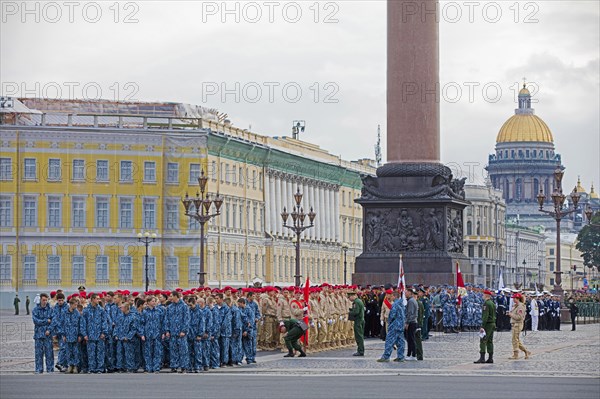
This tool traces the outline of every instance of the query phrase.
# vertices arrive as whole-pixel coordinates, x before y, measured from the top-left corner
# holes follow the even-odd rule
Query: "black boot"
[[[290,349],[287,355],[284,355],[284,357],[294,357],[294,352],[291,350]]]
[[[480,358],[476,361],[473,362],[477,364],[480,363],[485,363],[485,351],[484,353],[480,353]]]
[[[484,363],[494,363],[493,358],[493,353],[489,353],[489,356],[486,362]]]
[[[299,349],[300,354],[299,357],[306,357],[306,353],[301,349]]]

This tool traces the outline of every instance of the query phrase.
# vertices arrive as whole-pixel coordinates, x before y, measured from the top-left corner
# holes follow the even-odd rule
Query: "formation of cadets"
[[[256,349],[273,350],[285,348],[280,328],[286,320],[301,320],[309,309],[308,349],[313,352],[351,346],[355,341],[353,322],[348,319],[348,311],[352,304],[347,292],[357,292],[364,304],[364,337],[385,337],[394,300],[392,285],[378,287],[334,286],[325,283],[318,287],[311,287],[308,304],[304,303],[304,291],[297,287],[232,288],[212,289],[207,287],[187,290],[177,289],[172,291],[158,290],[141,293],[122,290],[88,294],[82,286],[78,292],[67,296],[60,290],[40,295],[40,302],[33,311],[36,373],[42,373],[45,359],[46,371],[51,373],[54,368],[67,373],[144,372],[159,372],[163,367],[179,373],[206,371],[220,367],[256,363]],[[478,331],[481,326],[484,287],[467,284],[465,296],[458,300],[456,286],[429,287],[413,286],[419,312],[417,330],[420,340],[428,340],[430,330],[457,333],[461,331]],[[527,296],[527,314],[526,329],[541,330],[556,330],[560,328],[560,302],[548,292]],[[506,315],[512,307],[511,290],[507,289],[495,295],[497,331],[510,330],[510,318]],[[59,344],[58,359],[54,365],[53,340]]]

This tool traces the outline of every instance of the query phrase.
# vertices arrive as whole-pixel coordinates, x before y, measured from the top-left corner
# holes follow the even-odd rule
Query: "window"
[[[123,182],[130,182],[133,180],[132,177],[132,161],[121,161],[120,164],[120,181]]]
[[[229,166],[230,165],[226,163],[225,166],[225,181],[226,183],[230,183],[231,179],[230,171]]]
[[[210,174],[212,178],[213,181],[216,181],[217,173],[217,166],[216,161],[213,160],[211,163],[211,167]]]
[[[50,160],[49,158],[48,171],[48,180],[53,181],[57,181],[61,179],[61,163],[60,159],[55,159],[51,158]]]
[[[72,170],[72,179],[75,180],[84,180],[85,176],[84,167],[84,160],[79,159],[75,159],[74,161],[73,159]]]
[[[257,175],[255,170],[253,170],[252,173],[252,188],[255,189],[256,189],[256,183],[257,179],[256,175]]]
[[[472,223],[471,221],[467,221],[467,235],[472,235]]]
[[[549,264],[550,271],[554,271],[554,265],[555,265],[554,261],[550,261]]]
[[[73,256],[72,259],[72,280],[77,282],[81,281],[81,282],[85,281],[84,256]]]
[[[55,281],[60,280],[60,256],[48,256],[48,280],[50,280]]]
[[[193,282],[198,281],[199,277],[200,267],[200,257],[189,257],[189,262],[188,266],[189,270],[189,274],[188,278],[189,282]]]
[[[37,197],[33,196],[25,196],[23,202],[23,227],[37,227]]]
[[[4,197],[0,197],[0,227],[12,227],[12,198],[7,196],[2,196]]]
[[[232,182],[233,184],[237,184],[237,177],[238,179],[237,172],[237,167],[235,164],[233,167],[232,180]],[[240,168],[240,172],[242,170],[241,166]],[[242,181],[240,181],[240,184],[242,184]]]
[[[154,282],[156,281],[156,257],[152,256],[148,256],[148,280]],[[146,264],[144,262],[144,284],[146,280],[146,267],[145,269]]]
[[[27,180],[34,180],[37,178],[36,163],[36,159],[32,158],[25,158],[24,161],[24,179]]]
[[[554,248],[550,248],[549,251],[549,255],[554,255],[554,250],[555,252]]]
[[[143,198],[143,229],[156,229],[156,204],[155,199],[151,198]]]
[[[179,181],[179,164],[177,163],[169,162],[167,165],[167,183],[178,183]]]
[[[166,229],[171,230],[179,230],[179,215],[178,208],[179,204],[177,200],[167,200],[166,203],[166,214],[167,218],[166,223]]]
[[[191,163],[190,165],[190,169],[189,182],[192,183],[197,183],[198,179],[200,176],[200,164],[195,163]]]
[[[12,180],[12,162],[11,158],[0,158],[0,180]]]
[[[176,282],[179,280],[178,275],[178,258],[176,257],[166,257],[166,278],[167,282]]]
[[[11,256],[9,255],[0,255],[0,281],[12,280],[12,273]]]
[[[469,245],[468,248],[468,255],[470,258],[474,258],[474,245]]]
[[[242,167],[240,167],[239,172],[239,184],[242,185],[244,184],[244,171]]]
[[[109,228],[109,201],[107,197],[96,197],[96,228]]]
[[[72,227],[77,228],[85,228],[85,199],[82,197],[73,197],[72,202]]]
[[[252,227],[254,231],[258,231],[257,220],[257,207],[255,204],[252,209],[253,209],[252,214],[252,218],[253,222]]]
[[[232,227],[235,228],[237,228],[237,204],[234,204],[233,207],[232,223]]]
[[[108,256],[102,256],[104,255],[100,256],[96,256],[96,281],[104,281],[108,282],[109,278],[108,271],[109,270],[108,265]]]
[[[553,286],[555,285],[555,280],[554,278],[550,278],[550,285]]]
[[[478,257],[481,258],[483,257],[483,249],[482,245],[479,245],[478,248]]]
[[[345,207],[346,205],[346,196],[344,191],[341,191],[342,202],[342,206]]]
[[[144,181],[147,182],[155,182],[156,180],[156,163],[153,161],[145,161],[144,164]]]
[[[27,280],[31,281],[36,280],[36,256],[34,255],[27,255],[25,256],[24,257],[24,261],[23,280]]]
[[[61,197],[48,197],[48,227],[54,228],[58,228],[62,226]]]
[[[132,283],[132,256],[119,256],[119,282],[124,283]]]
[[[120,221],[119,225],[121,229],[131,229],[133,220],[133,202],[131,198],[120,198],[119,205],[119,209]]]
[[[108,181],[108,160],[97,160],[96,165],[96,180],[99,181]]]

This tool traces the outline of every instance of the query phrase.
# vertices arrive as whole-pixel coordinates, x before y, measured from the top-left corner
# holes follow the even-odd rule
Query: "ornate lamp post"
[[[212,218],[220,215],[220,209],[223,203],[223,199],[218,192],[214,199],[214,201],[206,191],[208,178],[202,169],[198,182],[200,187],[200,192],[196,194],[196,198],[189,198],[187,193],[182,201],[185,211],[185,215],[197,221],[200,225],[200,268],[198,273],[199,275],[199,286],[204,286],[205,282],[204,256],[205,236],[205,224]],[[211,210],[213,203],[215,207],[215,212],[211,214]],[[192,203],[195,209],[191,209]]]
[[[588,204],[584,212],[586,216],[588,223],[588,225],[596,227],[600,227],[600,224],[596,223],[592,223],[592,218],[594,215],[593,209],[591,208],[589,204]]]
[[[344,267],[343,271],[344,275],[343,281],[345,286],[347,283],[347,252],[349,248],[349,246],[348,244],[344,242],[341,247],[342,250],[344,254]]]
[[[555,189],[551,196],[553,202],[554,208],[549,211],[543,209],[544,204],[546,197],[541,189],[539,194],[537,196],[539,207],[539,211],[548,214],[556,220],[556,254],[555,283],[553,293],[562,297],[563,293],[563,290],[561,286],[561,247],[560,228],[561,220],[567,215],[576,211],[580,197],[576,187],[570,195],[573,205],[572,209],[563,209],[564,202],[566,198],[562,191],[562,180],[564,173],[560,167],[557,167],[554,173],[555,185]]]
[[[150,243],[156,242],[157,234],[146,232],[144,234],[140,233],[137,234],[138,241],[144,243],[145,245],[145,292],[147,292],[149,288],[148,259],[149,261],[149,247]]]
[[[541,280],[541,261],[538,261],[538,280],[537,282],[538,290],[541,290],[540,286]]]
[[[300,236],[303,231],[314,226],[314,221],[316,214],[311,206],[309,214],[305,214],[301,205],[303,195],[297,188],[297,192],[294,196],[295,204],[292,210],[291,217],[292,215],[292,224],[288,225],[288,219],[290,215],[284,206],[281,216],[284,222],[283,226],[292,230],[296,235],[296,248],[295,271],[295,286],[298,287],[301,285],[300,280],[300,246],[301,238]],[[309,219],[309,225],[304,225],[304,224],[307,215]]]

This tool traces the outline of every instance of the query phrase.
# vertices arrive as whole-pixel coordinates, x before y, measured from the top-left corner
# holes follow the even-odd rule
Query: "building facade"
[[[23,99],[17,112],[3,111],[0,159],[0,231],[2,238],[0,257],[0,291],[4,308],[10,303],[15,292],[33,294],[58,288],[71,290],[82,284],[90,291],[117,288],[142,289],[145,281],[145,247],[136,240],[137,232],[157,232],[158,238],[149,248],[148,275],[151,287],[169,288],[198,286],[200,236],[198,223],[185,216],[181,199],[187,193],[193,196],[198,190],[197,179],[203,170],[209,176],[208,190],[213,197],[218,191],[224,198],[221,214],[208,224],[206,239],[205,267],[208,285],[293,284],[295,255],[293,235],[284,229],[280,214],[284,208],[291,209],[294,193],[299,189],[304,194],[302,205],[306,211],[312,206],[317,214],[315,226],[302,234],[301,255],[301,274],[315,282],[343,282],[341,243],[347,243],[348,277],[352,273],[355,256],[361,252],[361,209],[352,200],[360,195],[360,173],[374,174],[375,169],[366,163],[344,161],[312,144],[284,137],[267,137],[236,128],[209,109],[173,103],[126,103]]]
[[[538,284],[546,282],[550,272],[548,268],[548,262],[546,258],[546,237],[542,228],[530,228],[512,224],[506,224],[506,266],[503,271],[503,279],[506,287],[523,289],[528,290],[535,290]]]

